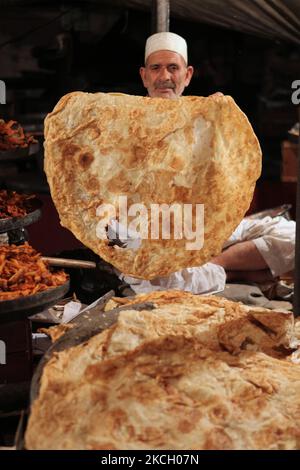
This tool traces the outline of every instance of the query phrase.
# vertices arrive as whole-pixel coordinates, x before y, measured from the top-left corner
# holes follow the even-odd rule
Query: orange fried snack
[[[35,195],[30,195],[20,194],[14,191],[9,191],[4,189],[0,191],[0,219],[10,218],[11,217],[22,217],[26,215],[26,214],[30,212],[30,205],[29,201],[35,197]]]
[[[63,271],[59,271],[51,272],[47,265],[42,259],[39,253],[27,243],[18,246],[14,245],[0,245],[0,300],[9,300],[24,296],[32,295],[45,290],[64,284],[68,280],[68,275]]]
[[[2,119],[0,119],[0,151],[4,151],[19,148],[23,148],[28,147],[31,143],[35,143],[37,142],[32,135],[26,134],[23,129],[21,125],[16,121],[12,120],[6,122]]]

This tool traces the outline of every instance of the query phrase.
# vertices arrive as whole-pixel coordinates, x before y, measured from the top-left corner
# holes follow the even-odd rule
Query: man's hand
[[[263,282],[274,279],[273,278],[272,274],[267,264],[256,247],[256,245],[251,241],[244,241],[231,246],[225,250],[219,255],[213,258],[210,262],[221,266],[225,269],[228,281],[237,281],[235,280],[254,282]]]
[[[221,97],[225,95],[221,92],[217,92],[211,95],[208,96],[210,97],[214,97],[212,98],[217,97]]]
[[[267,270],[247,271],[226,271],[226,281],[228,282],[243,281],[253,283],[264,283],[268,281],[273,281],[275,280],[270,270],[266,269]]]
[[[244,241],[231,246],[223,251],[221,254],[213,258],[211,262],[222,266],[225,270],[232,271],[248,271],[268,269],[268,266],[264,259],[252,241]]]

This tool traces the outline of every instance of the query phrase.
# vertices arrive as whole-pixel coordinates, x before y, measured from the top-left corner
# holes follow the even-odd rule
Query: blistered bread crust
[[[242,219],[251,202],[256,181],[261,171],[261,151],[258,141],[246,116],[229,96],[199,97],[188,96],[173,100],[115,94],[74,92],[63,97],[45,120],[45,169],[53,200],[58,211],[62,225],[70,230],[80,241],[122,272],[138,278],[151,279],[157,276],[165,276],[183,268],[202,265],[220,252],[224,243]],[[117,208],[120,195],[127,196],[127,204],[143,203],[149,212],[149,237],[143,239],[141,245],[137,250],[109,245],[109,239],[99,239],[97,208],[103,204],[112,204]],[[169,204],[179,204],[182,210],[184,204],[192,204],[195,223],[195,204],[204,204],[204,244],[202,248],[187,249],[188,238],[175,239],[171,225],[170,239],[150,239],[150,204]]]

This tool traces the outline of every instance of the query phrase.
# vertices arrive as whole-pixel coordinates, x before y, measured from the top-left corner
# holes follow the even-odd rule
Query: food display
[[[51,271],[45,262],[41,258],[39,253],[27,243],[18,246],[14,245],[0,245],[0,301],[15,299],[20,297],[29,296],[64,284],[68,279],[68,275],[63,271]]]
[[[20,194],[15,191],[11,191],[2,189],[0,192],[0,219],[5,219],[13,217],[22,217],[28,214],[32,209],[31,202],[36,196],[34,195]]]
[[[111,56],[111,45],[122,54],[134,37],[141,47],[140,13],[130,9],[130,27],[120,37],[120,24],[106,35],[114,21],[104,4],[84,12],[54,4],[50,9],[24,9],[24,35],[13,32],[20,24],[20,8],[8,8],[2,45],[7,45],[0,91],[0,245],[0,450],[92,451],[100,465],[143,462],[138,456],[147,456],[146,463],[200,463],[204,451],[251,451],[300,450],[300,290],[297,257],[300,209],[293,206],[293,189],[269,183],[285,132],[292,143],[300,138],[300,123],[288,131],[285,109],[290,104],[274,80],[268,82],[273,62],[280,70],[280,57],[289,47],[278,43],[278,31],[291,45],[290,59],[296,57],[293,11],[286,6],[282,22],[276,16],[276,2],[252,2],[272,18],[256,30],[264,38],[247,40],[249,27],[242,29],[243,15],[234,15],[243,56],[230,31],[224,36],[215,29],[199,35],[191,23],[192,53],[188,53],[188,41],[158,24],[169,12],[158,1],[152,11],[159,31],[147,38],[143,60],[139,70],[144,96],[114,92],[92,92],[94,86],[101,90],[138,90],[132,73],[127,72],[120,81],[108,63],[104,75],[89,51]],[[183,24],[176,20],[178,29],[188,30],[189,2],[179,2]],[[245,81],[248,70],[255,70],[264,59],[264,71]],[[261,185],[262,152],[255,128],[267,154]],[[203,19],[222,16],[203,6]],[[198,63],[194,67],[189,63],[197,51]],[[256,58],[253,51],[259,43],[262,52]],[[207,47],[202,37],[215,37]],[[52,21],[44,36],[43,27]]]
[[[300,321],[295,323],[292,313],[250,307],[215,296],[198,296],[182,292],[170,291],[137,296],[133,299],[112,299],[110,306],[122,305],[129,307],[121,310],[115,324],[78,345],[54,352],[44,367],[38,397],[33,403],[25,438],[26,449],[73,449],[112,450],[167,449],[190,450],[260,449],[271,450],[300,448]],[[135,309],[135,305],[148,301],[153,307]]]
[[[21,125],[17,121],[11,120],[7,122],[0,118],[0,152],[3,151],[14,150],[20,148],[24,148],[28,147],[31,143],[35,143],[37,142],[31,134],[25,133]]]
[[[74,92],[63,97],[45,120],[45,169],[53,200],[59,213],[61,224],[70,230],[81,242],[125,274],[140,278],[151,279],[157,276],[165,276],[186,267],[202,265],[221,252],[223,244],[240,222],[250,205],[256,181],[261,172],[261,151],[258,141],[246,117],[230,96],[188,97],[172,100],[115,94]],[[128,228],[138,215],[129,211],[134,209],[133,203],[145,209],[144,218],[141,223],[144,232],[137,230],[140,235],[139,245],[134,247],[114,241],[108,234],[113,219],[122,226],[121,213],[128,217]],[[157,205],[175,209],[179,222],[179,230],[175,233],[175,217],[171,218],[169,236],[162,236],[162,224],[158,224],[158,236],[152,234],[152,208]],[[198,217],[197,209],[201,204],[204,211],[204,218]],[[126,199],[126,208],[121,208],[120,196]],[[186,216],[191,230],[181,223]],[[195,242],[196,234],[199,240],[191,246],[186,245]]]

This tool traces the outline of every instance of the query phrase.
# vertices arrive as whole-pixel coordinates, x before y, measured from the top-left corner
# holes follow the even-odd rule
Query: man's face
[[[190,82],[193,72],[193,67],[189,66],[187,67],[182,56],[174,52],[165,50],[152,53],[147,59],[145,67],[140,67],[140,74],[144,85],[147,89],[150,97],[175,98],[180,97],[185,88]]]

